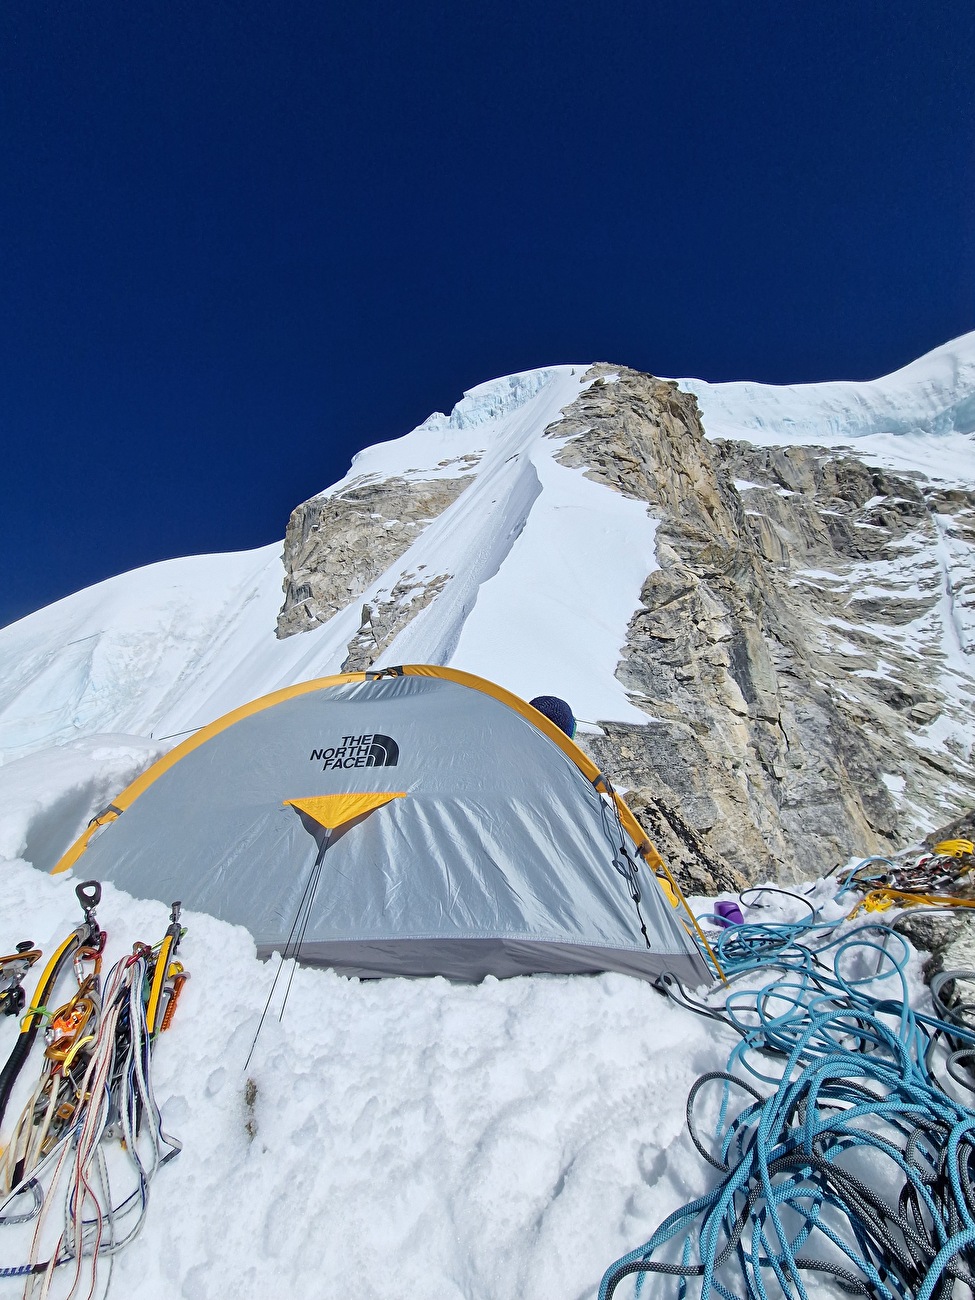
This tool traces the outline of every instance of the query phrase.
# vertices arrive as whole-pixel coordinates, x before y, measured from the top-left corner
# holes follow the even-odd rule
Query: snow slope
[[[554,462],[559,440],[540,436],[579,392],[584,367],[562,367],[499,380],[472,390],[449,417],[436,415],[406,437],[363,451],[330,495],[351,483],[397,475],[426,479],[459,473],[439,463],[473,453],[480,459],[474,483],[361,598],[375,601],[392,588],[403,573],[419,569],[452,575],[443,594],[389,649],[385,662],[446,662],[491,676],[520,694],[569,693],[581,714],[639,720],[612,675],[640,586],[652,566],[654,527],[644,508]],[[279,642],[274,633],[283,577],[279,546],[249,552],[171,560],[114,578],[67,598],[0,631],[0,753],[5,763],[44,745],[112,731],[159,737],[197,727],[243,702],[280,686],[337,671],[359,623],[360,600],[318,630]],[[553,665],[538,629],[540,616],[552,621],[569,653]],[[545,573],[542,615],[530,607],[540,551],[553,551]],[[605,570],[619,556],[616,583],[605,583]]]
[[[604,1268],[712,1180],[684,1132],[684,1101],[698,1073],[723,1067],[735,1039],[722,1027],[679,1010],[644,984],[622,977],[536,977],[464,987],[441,980],[354,982],[323,971],[298,970],[284,1019],[269,1016],[247,1074],[244,1067],[276,966],[259,964],[246,932],[192,913],[181,955],[192,975],[172,1030],[158,1041],[154,1074],[166,1128],[184,1143],[183,1153],[156,1177],[146,1229],[115,1262],[111,1295],[159,1300],[239,1300],[255,1296],[324,1300],[341,1295],[447,1300],[593,1296]],[[277,546],[246,553],[174,560],[103,582],[0,631],[0,850],[4,905],[0,913],[0,954],[28,936],[48,951],[78,919],[71,878],[45,876],[23,859],[46,866],[76,828],[174,737],[279,684],[335,671],[359,622],[359,602],[317,630],[278,643],[273,634],[283,574]],[[653,558],[655,523],[643,509],[554,461],[560,440],[541,435],[579,390],[585,367],[560,367],[499,380],[471,391],[450,416],[436,415],[407,437],[361,453],[343,484],[366,475],[457,473],[440,461],[478,455],[477,479],[363,598],[376,599],[419,564],[452,575],[444,591],[391,645],[386,662],[436,659],[488,675],[527,696],[541,690],[567,694],[584,717],[631,717],[613,674],[626,623]],[[789,391],[693,381],[711,434],[774,441],[873,440],[883,455],[910,457],[971,484],[968,394],[975,335],[916,362],[923,403],[905,371],[870,385],[817,385]],[[160,903],[133,900],[108,885],[99,915],[110,934],[108,961],[163,933],[169,914]],[[30,1229],[0,1227],[0,1268],[24,1261]],[[17,1024],[0,1019],[0,1060],[10,1051]],[[23,1284],[0,1278],[0,1298],[22,1294]],[[245,1101],[248,1075],[257,1087],[252,1107]]]
[[[115,1261],[110,1294],[120,1300],[334,1300],[352,1294],[362,1300],[537,1300],[594,1298],[603,1269],[714,1178],[684,1131],[684,1100],[698,1073],[723,1068],[737,1034],[675,1006],[643,982],[617,975],[528,977],[464,987],[441,979],[354,981],[320,970],[297,970],[283,1021],[275,1001],[246,1072],[244,1068],[277,964],[261,965],[246,931],[190,912],[180,955],[191,975],[171,1029],[156,1042],[153,1073],[166,1131],[184,1144],[182,1154],[155,1176],[144,1231]],[[80,919],[70,879],[43,875],[17,861],[4,863],[0,951],[29,936],[48,952]],[[136,938],[152,943],[164,933],[169,909],[158,903],[134,900],[108,885],[97,915],[109,934],[106,964],[127,953]],[[32,1227],[0,1226],[0,1270],[26,1261]],[[0,1059],[7,1059],[17,1023],[0,1017]],[[0,1298],[23,1295],[23,1283],[0,1278]],[[16,1116],[27,1092],[26,1078],[18,1085],[8,1114]],[[58,1278],[51,1298],[64,1297],[66,1278]],[[248,1077],[257,1085],[252,1107],[246,1101]],[[811,1295],[829,1294],[812,1279]]]
[[[697,379],[680,379],[679,386],[697,396],[707,433],[712,437],[740,439],[759,445],[784,445],[801,443],[830,446],[853,439],[919,437],[937,438],[930,446],[959,448],[967,444],[956,436],[975,433],[975,331],[947,343],[888,376],[865,382],[845,381],[779,386],[750,382],[711,383]]]

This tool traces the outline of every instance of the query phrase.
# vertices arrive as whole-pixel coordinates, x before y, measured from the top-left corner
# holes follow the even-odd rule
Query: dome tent
[[[305,963],[331,966],[351,975],[437,975],[471,981],[526,973],[619,971],[650,979],[667,970],[694,984],[711,975],[680,913],[673,887],[635,864],[664,867],[635,820],[590,760],[555,725],[520,699],[480,678],[442,667],[415,665],[303,682],[247,704],[197,732],[138,777],[93,823],[53,870],[64,871],[83,858],[84,872],[140,896],[171,900],[250,929],[261,955],[287,948]]]

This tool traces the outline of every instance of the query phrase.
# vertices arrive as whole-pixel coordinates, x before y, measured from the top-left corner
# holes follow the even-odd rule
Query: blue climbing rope
[[[975,1290],[975,1112],[969,1104],[975,1083],[966,1066],[975,1058],[975,1033],[937,989],[934,1016],[911,1009],[906,971],[910,947],[897,931],[873,921],[839,931],[812,908],[810,917],[792,923],[750,922],[725,928],[715,939],[717,957],[735,986],[721,1007],[694,1000],[672,975],[661,980],[663,990],[680,1005],[720,1020],[739,1035],[724,1070],[700,1076],[686,1103],[689,1134],[700,1155],[721,1174],[717,1186],[666,1218],[649,1240],[614,1263],[602,1278],[598,1300],[610,1300],[626,1277],[635,1276],[637,1296],[650,1273],[673,1277],[677,1300],[684,1300],[692,1283],[703,1300],[807,1299],[809,1278],[831,1279],[847,1292],[893,1300],[947,1300],[957,1282]],[[718,1116],[711,1138],[704,1140],[696,1113],[700,1096],[719,1086]]]

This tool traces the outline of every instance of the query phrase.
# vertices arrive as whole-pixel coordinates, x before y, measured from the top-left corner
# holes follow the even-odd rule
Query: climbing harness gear
[[[17,944],[15,953],[0,958],[0,1014],[11,1015],[20,1015],[25,1004],[25,996],[22,986],[23,978],[32,966],[42,955],[41,950],[34,947],[33,942],[28,940]]]
[[[55,1269],[74,1263],[67,1297],[94,1296],[99,1257],[112,1256],[135,1238],[145,1220],[152,1177],[181,1150],[179,1142],[165,1133],[150,1081],[153,1039],[170,1026],[188,973],[174,957],[183,934],[179,921],[180,903],[173,903],[170,925],[158,945],[134,944],[131,953],[114,964],[100,992],[101,947],[79,947],[74,954],[78,988],[74,996],[52,1014],[39,1004],[27,1013],[49,1019],[42,1076],[2,1160],[13,1173],[12,1184],[0,1205],[0,1224],[36,1222],[28,1263],[0,1270],[0,1277],[26,1277],[25,1297],[47,1297]],[[63,1226],[55,1238],[48,1227],[56,1203],[62,1205]],[[110,1184],[124,1175],[131,1188],[117,1201]]]
[[[96,920],[94,910],[101,898],[101,886],[96,880],[78,883],[75,892],[83,910],[84,921],[66,937],[55,951],[44,970],[36,989],[33,1000],[22,1020],[20,1033],[9,1058],[0,1074],[0,1125],[3,1119],[12,1088],[28,1056],[36,1038],[45,1013],[45,1007],[62,973],[77,952],[84,947],[99,950],[104,946],[105,937]]]
[[[851,890],[859,890],[868,894],[871,890],[888,889],[916,895],[940,893],[958,886],[971,888],[975,881],[972,873],[975,868],[975,844],[970,840],[954,839],[937,843],[931,853],[922,854],[913,861],[895,862],[885,857],[875,856],[866,858],[850,871],[844,880],[837,897]]]
[[[975,843],[964,839],[953,839],[937,843],[933,852],[920,855],[914,862],[896,863],[887,858],[876,856],[865,859],[849,872],[836,895],[837,899],[847,892],[858,891],[861,895],[847,915],[852,920],[862,910],[872,913],[883,912],[892,908],[913,909],[919,908],[941,911],[975,907],[975,877],[971,874],[975,868]],[[960,889],[968,892],[943,892]]]
[[[100,1009],[100,981],[101,953],[99,949],[84,947],[75,952],[73,963],[78,988],[69,1000],[52,1013],[41,1012],[49,1016],[41,1074],[0,1159],[0,1191],[6,1192],[21,1183],[72,1125],[78,1105],[84,1100],[83,1085]],[[91,966],[90,973],[85,971],[86,964]]]

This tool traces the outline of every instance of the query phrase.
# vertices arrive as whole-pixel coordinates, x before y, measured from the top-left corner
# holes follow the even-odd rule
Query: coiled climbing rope
[[[960,1000],[960,989],[975,973],[949,972],[932,986],[934,1014],[911,1010],[907,969],[911,950],[899,933],[875,921],[839,930],[811,908],[811,916],[789,923],[761,922],[730,926],[715,938],[716,952],[735,988],[717,1006],[691,997],[672,976],[660,981],[665,992],[682,1006],[720,1021],[738,1036],[724,1070],[699,1077],[687,1102],[688,1131],[697,1150],[720,1177],[715,1186],[665,1219],[648,1241],[612,1264],[601,1281],[599,1300],[610,1300],[626,1278],[634,1277],[639,1295],[647,1276],[672,1277],[677,1300],[694,1287],[703,1300],[769,1300],[780,1295],[805,1300],[811,1279],[832,1280],[849,1293],[895,1300],[946,1300],[957,1283],[975,1290],[975,1077],[968,1070],[975,1058],[975,1009]],[[717,1119],[710,1140],[704,1137],[700,1106],[717,1088]]]

